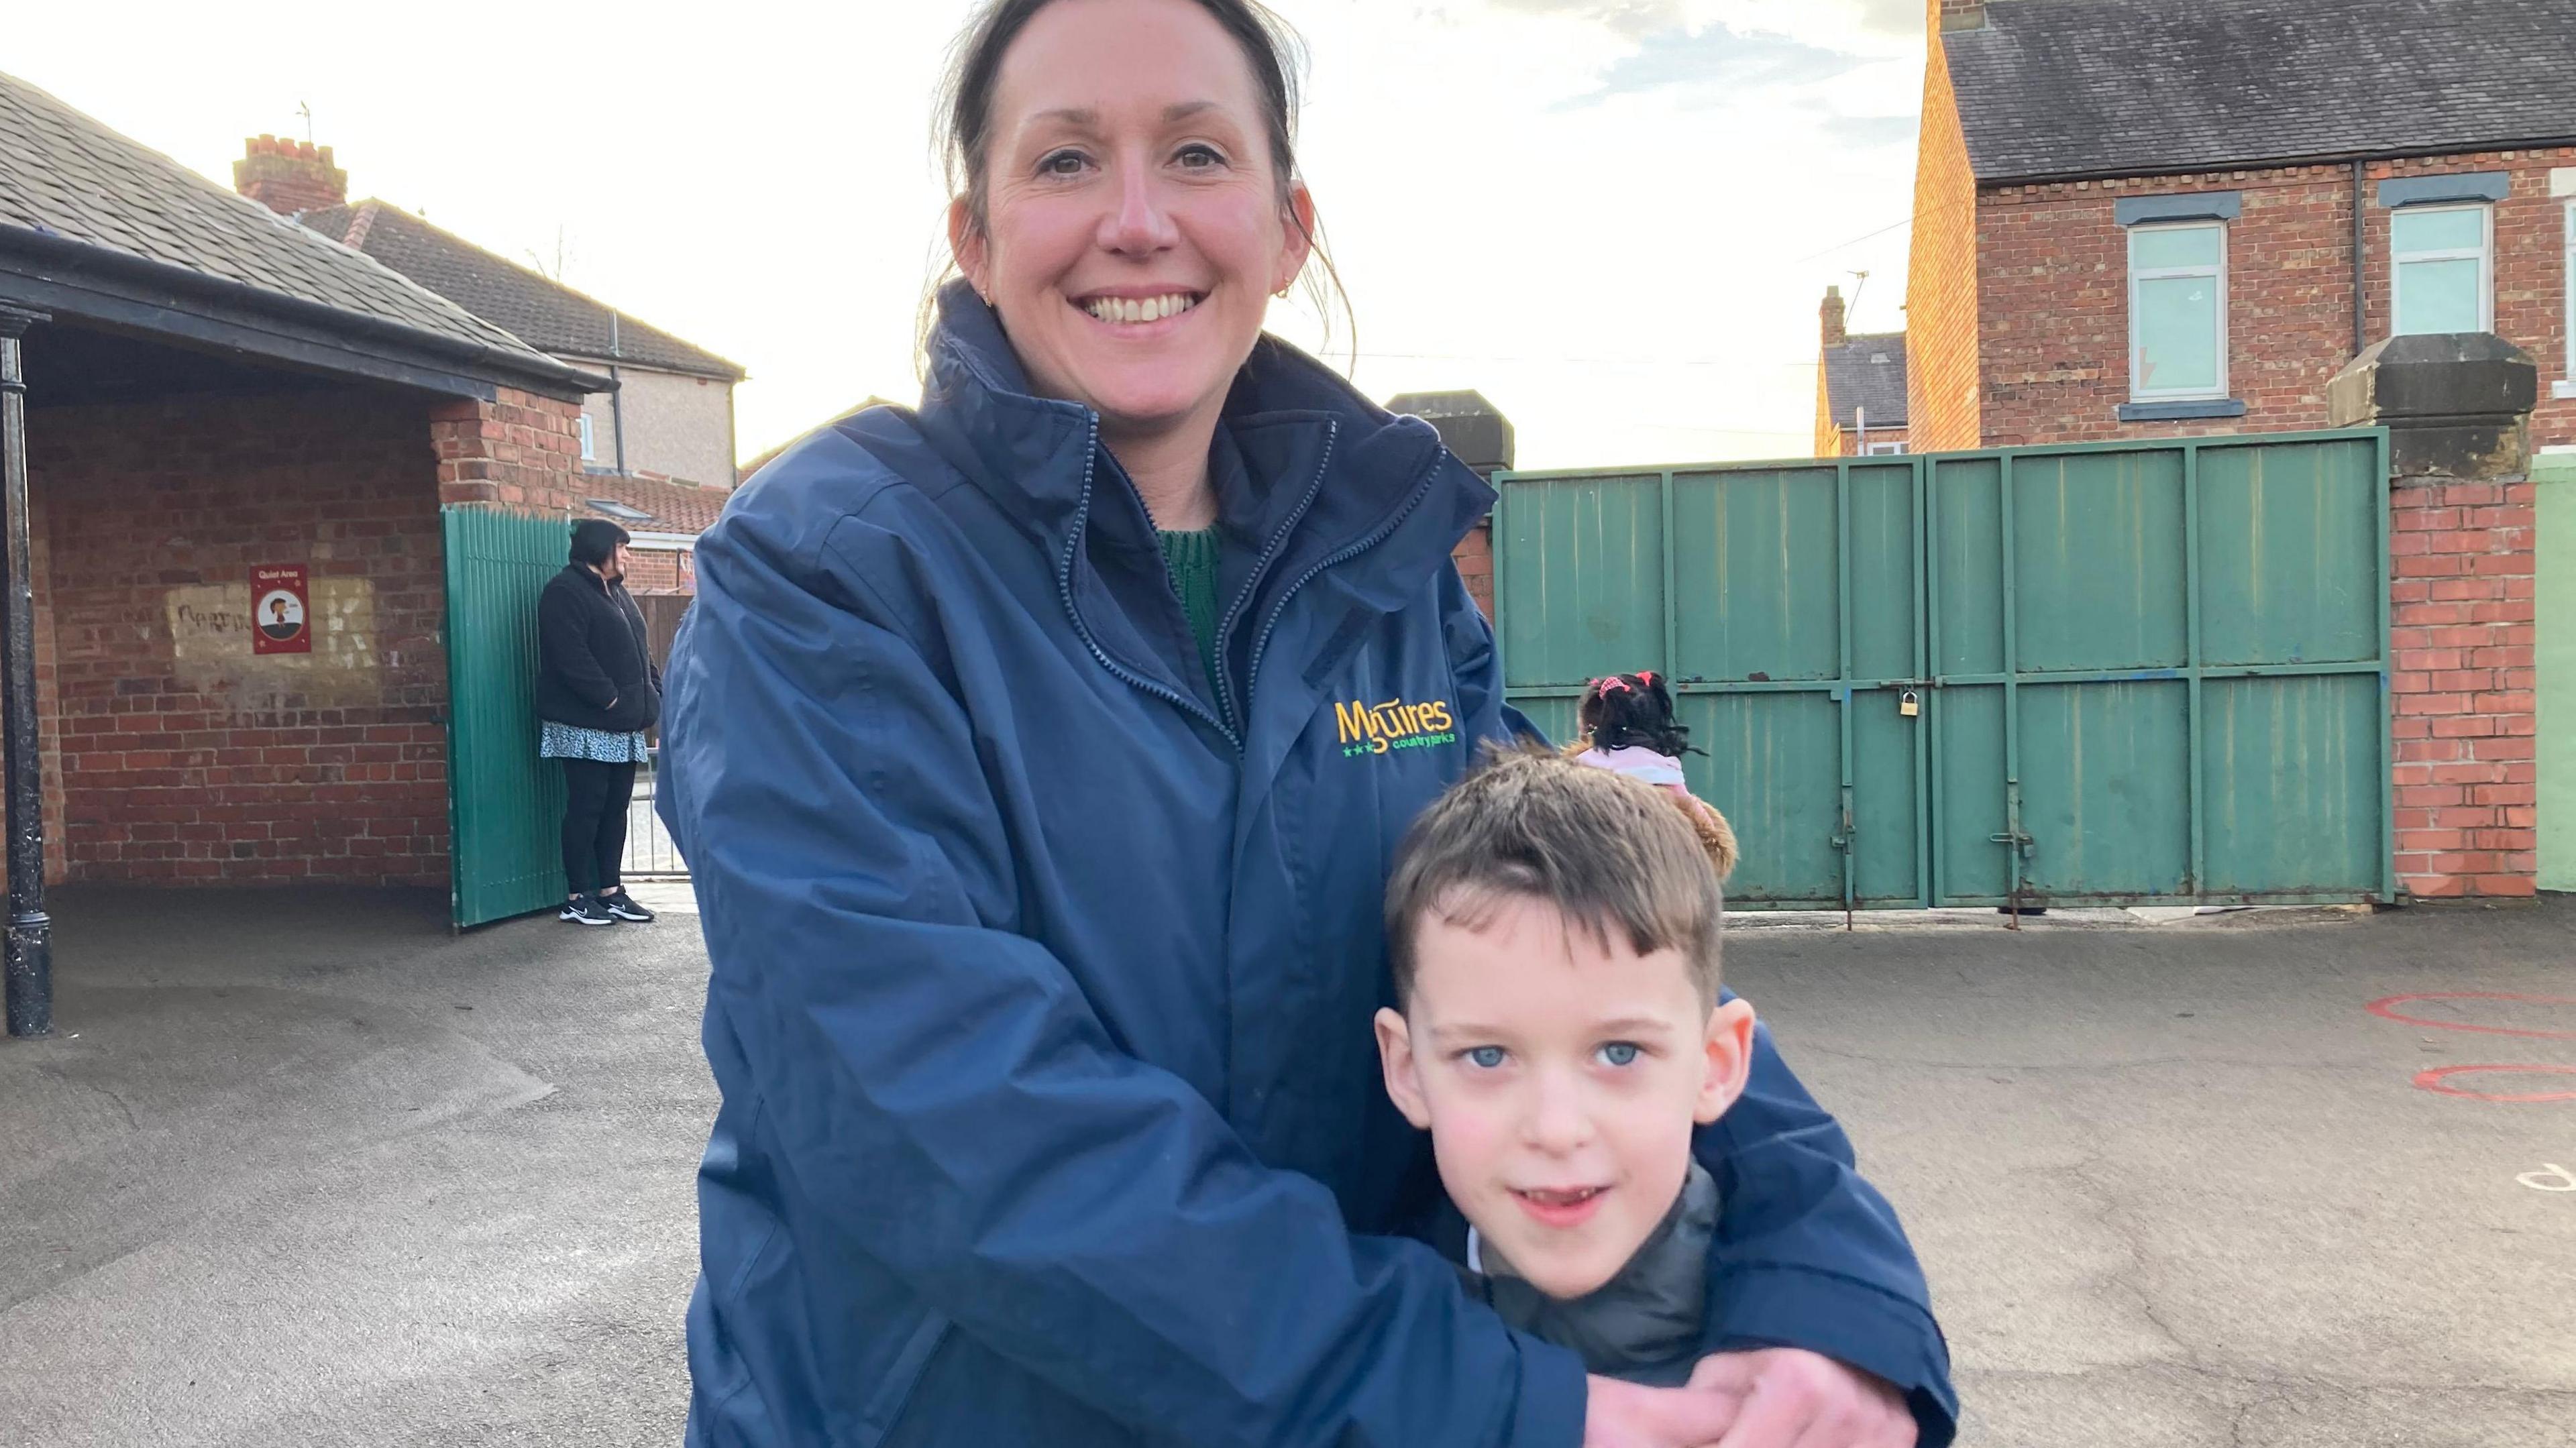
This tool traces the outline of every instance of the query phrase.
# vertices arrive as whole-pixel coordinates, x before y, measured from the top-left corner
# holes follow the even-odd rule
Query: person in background
[[[1730,875],[1739,853],[1733,829],[1719,811],[1690,793],[1683,777],[1682,755],[1698,751],[1688,743],[1688,729],[1677,722],[1669,687],[1654,671],[1597,678],[1588,685],[1577,713],[1583,739],[1569,751],[1578,763],[1635,778],[1663,791],[1689,820],[1721,883]]]
[[[535,700],[541,723],[540,756],[561,760],[568,791],[561,843],[568,896],[558,918],[585,926],[609,926],[619,921],[650,922],[654,914],[626,893],[619,876],[637,765],[650,757],[645,733],[660,717],[660,678],[651,661],[645,619],[624,585],[630,534],[606,519],[583,519],[572,526],[569,563],[544,589],[539,606],[540,669]]]

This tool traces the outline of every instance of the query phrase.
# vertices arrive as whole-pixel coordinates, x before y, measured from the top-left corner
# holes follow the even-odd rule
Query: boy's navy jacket
[[[1385,1100],[1370,1021],[1385,992],[1381,889],[1401,833],[1479,746],[1526,726],[1504,704],[1491,633],[1448,558],[1493,495],[1419,420],[1389,417],[1312,361],[1265,339],[1234,386],[1215,456],[1224,532],[1220,687],[1210,686],[1143,506],[1080,405],[1033,398],[991,312],[960,285],[946,291],[923,408],[869,410],[806,437],[744,487],[698,546],[699,594],[672,656],[658,805],[694,873],[712,965],[703,1039],[723,1099],[699,1176],[703,1268],[688,1311],[689,1443],[709,1448],[1160,1444],[1575,1448],[1586,1386],[1574,1355],[1507,1330],[1405,1226],[1430,1220],[1438,1189],[1426,1143]],[[1848,1142],[1763,1040],[1747,1096],[1696,1143],[1726,1202],[1712,1264],[1710,1346],[1795,1345],[1831,1354],[1907,1389],[1928,1445],[1947,1443],[1956,1406],[1923,1278],[1891,1209],[1855,1174]]]

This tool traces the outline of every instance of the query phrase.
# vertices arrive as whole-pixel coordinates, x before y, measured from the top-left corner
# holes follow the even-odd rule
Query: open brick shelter
[[[440,507],[460,503],[564,517],[579,496],[579,400],[612,384],[550,358],[362,255],[282,219],[17,81],[0,79],[0,305],[44,315],[24,335],[31,566],[48,879],[280,885],[313,880],[446,887],[449,882],[447,587]],[[311,652],[261,655],[253,650],[251,569],[298,564],[308,578]]]

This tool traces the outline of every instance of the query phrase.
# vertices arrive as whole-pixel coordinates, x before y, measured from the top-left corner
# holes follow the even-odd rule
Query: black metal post
[[[43,1036],[52,1033],[51,922],[44,910],[42,780],[35,681],[34,614],[22,355],[22,339],[30,327],[49,319],[46,314],[0,303],[0,514],[5,514],[7,578],[0,595],[0,727],[5,727],[8,918],[5,949],[5,1009],[7,1033],[13,1037]]]

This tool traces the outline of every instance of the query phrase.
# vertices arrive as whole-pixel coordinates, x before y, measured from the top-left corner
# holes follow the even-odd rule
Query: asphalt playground
[[[1997,1448],[2576,1446],[2576,901],[2531,906],[2208,916],[2151,925],[2131,916],[2045,917],[2014,933],[1990,916],[1746,919],[1730,940],[1729,969],[1905,1216],[1929,1267],[1968,1409],[1962,1443]],[[436,898],[375,892],[193,893],[83,890],[58,897],[58,1035],[0,1045],[0,1443],[15,1448],[302,1448],[323,1445],[677,1444],[687,1383],[678,1334],[695,1253],[692,1175],[714,1102],[695,1036],[706,967],[692,915],[586,932],[544,917],[451,937]]]

